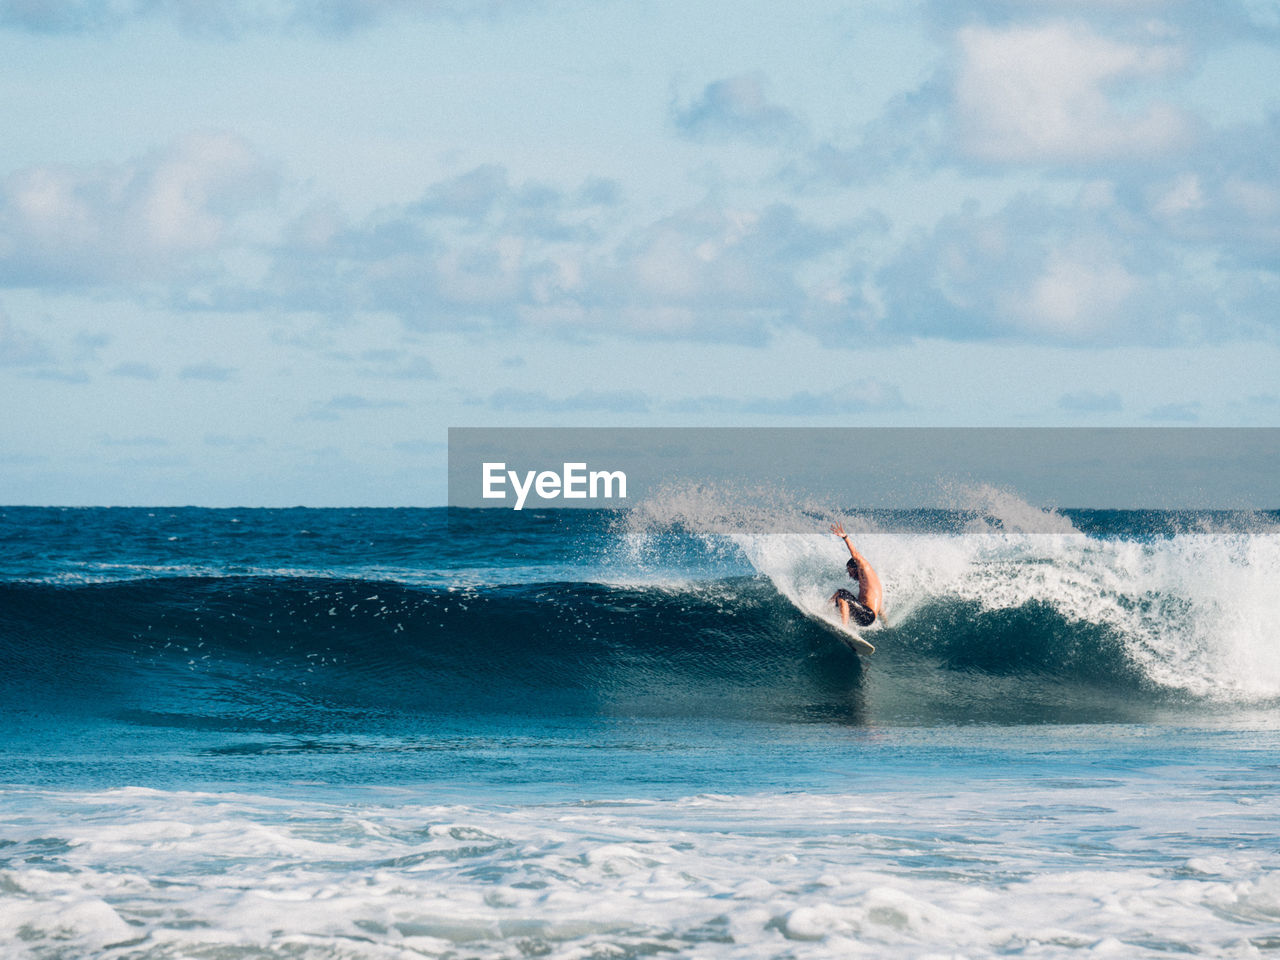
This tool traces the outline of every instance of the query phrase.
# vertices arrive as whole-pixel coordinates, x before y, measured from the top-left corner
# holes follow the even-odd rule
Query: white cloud
[[[1280,184],[1274,180],[1270,183],[1233,176],[1227,179],[1223,185],[1223,196],[1229,206],[1248,219],[1258,222],[1274,222],[1280,218]]]
[[[395,313],[415,328],[431,328],[511,324],[522,307],[553,305],[566,299],[581,282],[582,260],[601,243],[600,230],[610,219],[614,195],[595,179],[570,195],[539,182],[512,183],[504,167],[485,166],[429,186],[420,200],[383,209],[363,222],[351,223],[330,208],[310,212],[285,229],[264,284],[239,296],[250,306],[278,305],[334,313],[373,310]],[[226,306],[237,306],[236,295],[228,295]]]
[[[1089,390],[1082,390],[1066,393],[1059,397],[1058,406],[1063,409],[1081,413],[1117,413],[1123,410],[1124,405],[1119,393],[1115,391],[1101,393]]]
[[[183,367],[179,374],[180,379],[213,382],[228,382],[235,378],[237,371],[233,368],[211,363],[199,363]]]
[[[1200,417],[1200,409],[1202,405],[1199,401],[1189,401],[1191,402],[1169,403],[1153,408],[1145,416],[1146,420],[1161,422],[1177,422],[1188,423],[1198,421]]]
[[[1160,186],[1152,207],[1153,213],[1162,218],[1172,218],[1193,211],[1204,209],[1205,199],[1200,176],[1191,172],[1183,172],[1172,182]]]
[[[33,334],[17,325],[4,311],[0,309],[0,367],[7,366],[22,367],[50,363],[53,358],[52,352],[45,342]]]
[[[440,376],[429,359],[419,354],[411,354],[399,349],[383,348],[363,351],[359,358],[361,362],[357,368],[361,375],[377,379],[400,380],[435,380]]]
[[[982,215],[975,203],[941,220],[935,229],[906,243],[874,278],[884,304],[876,329],[884,334],[964,339],[1000,338],[1053,343],[1107,345],[1127,343],[1161,344],[1202,341],[1211,331],[1216,338],[1257,332],[1257,319],[1246,312],[1227,311],[1220,300],[1224,283],[1249,283],[1248,277],[1224,276],[1194,268],[1200,251],[1173,242],[1157,225],[1138,216],[1093,183],[1071,204],[1056,204],[1043,197],[1020,197],[994,214]]]
[[[840,390],[817,393],[806,390],[779,397],[732,397],[709,395],[690,397],[670,402],[666,408],[675,413],[701,415],[707,414],[794,417],[813,417],[855,415],[901,411],[909,408],[897,385],[874,379],[852,382]]]
[[[1126,92],[1141,80],[1166,78],[1186,62],[1186,52],[1174,45],[1160,42],[1123,42],[1098,35],[1083,23],[1060,23],[964,27],[956,33],[959,56],[954,88],[955,118],[963,147],[976,160],[1008,163],[1077,163],[1160,153],[1189,141],[1195,125],[1189,115],[1170,103],[1157,99],[1133,108],[1122,107],[1117,92]]]
[[[290,33],[300,31],[343,36],[390,19],[451,19],[462,20],[492,17],[508,10],[520,10],[534,6],[534,0],[215,0],[11,0],[0,0],[0,26],[40,33],[97,33],[117,30],[136,20],[168,20],[186,32],[231,37],[254,33]]]
[[[1196,151],[1180,159],[1178,165],[1155,170],[1145,176],[1140,169],[1130,176],[1133,182],[1127,191],[1134,199],[1135,214],[1147,217],[1167,235],[1190,248],[1204,249],[1228,266],[1247,264],[1276,276],[1275,266],[1280,249],[1280,169],[1273,160],[1280,147],[1280,114],[1273,114],[1264,124],[1240,125],[1217,131]]]
[[[582,283],[536,314],[541,320],[568,329],[591,330],[650,338],[766,342],[771,328],[814,325],[837,309],[828,298],[846,262],[841,250],[853,234],[814,225],[788,204],[772,204],[762,209],[707,201],[637,227],[609,248],[583,250]]]
[[[1044,194],[987,214],[937,215],[929,205],[974,169],[971,157],[931,155],[949,170],[900,203],[883,190],[776,202],[773,182],[721,182],[701,204],[664,208],[652,197],[629,200],[617,184],[584,174],[574,181],[523,180],[503,164],[483,164],[421,187],[416,198],[353,220],[324,197],[289,224],[269,226],[276,193],[270,166],[243,141],[226,133],[188,137],[127,163],[101,167],[41,167],[20,171],[0,185],[0,283],[56,290],[76,286],[101,294],[227,310],[317,313],[329,318],[398,318],[411,330],[483,330],[541,337],[606,335],[758,343],[786,329],[845,336],[859,329],[953,339],[1004,337],[1071,343],[1196,340],[1204,330],[1266,332],[1276,321],[1264,298],[1276,285],[1275,255],[1280,246],[1280,176],[1270,161],[1280,140],[1280,122],[1207,133],[1188,150],[1143,162],[1100,156],[1143,128],[1121,122],[1149,114],[1140,81],[1170,78],[1183,51],[1163,41],[1106,39],[1080,23],[959,27],[963,60],[953,77],[943,70],[894,105],[912,120],[876,166],[895,171],[899,147],[922,129],[947,130],[941,110],[998,83],[1015,88],[1009,96],[971,105],[967,130],[998,129],[986,149],[1012,157],[1097,159],[1076,203],[1055,200],[1077,168],[1057,168]],[[363,376],[423,380],[437,376],[428,360],[399,363],[362,358]],[[872,201],[930,224],[903,243],[902,229],[864,209]],[[1011,184],[961,180],[958,189],[1001,195]],[[1128,115],[1114,98],[1130,91],[1139,95]],[[229,265],[251,260],[262,271],[234,273]],[[890,130],[888,115],[864,130]]]
[[[1140,286],[1139,280],[1112,256],[1107,244],[1082,244],[1075,249],[1051,251],[1039,274],[1032,279],[1025,289],[1016,291],[1004,298],[1002,313],[1031,332],[1038,329],[1053,339],[1068,340],[1090,340],[1099,336],[1123,313]]]
[[[504,388],[496,391],[482,402],[490,408],[506,412],[541,413],[586,412],[605,412],[618,414],[647,412],[650,407],[650,399],[640,391],[618,391],[583,390],[565,397],[554,397],[541,390],[527,390]]]
[[[153,381],[159,378],[160,373],[153,365],[139,362],[123,362],[110,369],[110,373],[114,376],[147,381]]]
[[[428,187],[419,201],[383,211],[366,222],[351,225],[331,211],[308,214],[288,230],[263,287],[244,296],[253,305],[336,312],[374,310],[396,314],[414,329],[525,328],[543,334],[621,333],[640,336],[706,339],[760,337],[768,323],[802,323],[811,312],[832,310],[828,295],[844,266],[838,252],[853,233],[818,227],[789,205],[735,206],[709,201],[627,228],[614,190],[600,191],[598,180],[567,192],[538,182],[514,183],[503,168],[483,167]]]
[[[672,106],[672,119],[681,135],[694,140],[721,140],[738,139],[763,143],[774,143],[791,138],[803,132],[804,125],[792,111],[769,100],[764,77],[758,74],[748,74],[721,79],[708,84],[691,103]]]
[[[749,246],[759,227],[759,216],[751,211],[733,211],[707,205],[663,219],[641,232],[623,254],[621,267],[626,276],[625,284],[643,300],[660,303],[706,303],[715,301],[740,305],[754,302],[779,292],[752,268]]]
[[[805,220],[794,207],[778,203],[762,209],[736,208],[709,202],[673,213],[635,231],[613,253],[612,264],[598,280],[606,298],[635,306],[699,308],[797,310],[809,300],[809,293],[799,275],[799,268],[840,247],[845,238]]]
[[[268,167],[243,140],[225,133],[193,134],[147,156],[122,165],[89,168],[50,166],[28,168],[10,175],[0,187],[0,283],[13,286],[75,286],[150,279],[172,279],[202,256],[219,251],[230,239],[238,215],[270,201],[276,184]]]
[[[372,399],[356,394],[341,394],[330,397],[326,402],[313,404],[309,411],[296,417],[297,421],[336,421],[351,413],[361,413],[373,411],[403,408],[408,405],[402,400]]]

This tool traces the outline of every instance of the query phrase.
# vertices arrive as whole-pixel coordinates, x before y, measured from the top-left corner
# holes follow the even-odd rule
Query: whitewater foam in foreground
[[[1271,843],[1252,847],[1240,840],[1273,835],[1280,813],[1275,788],[1200,765],[1171,777],[1063,775],[1043,783],[1015,776],[962,783],[943,775],[936,791],[911,787],[816,795],[805,793],[488,805],[431,802],[429,790],[401,789],[324,800],[128,789],[91,793],[8,792],[1,808],[8,826],[5,869],[0,874],[0,944],[6,957],[474,957],[615,957],[674,954],[702,958],[868,956],[1259,956],[1280,936],[1280,854]]]

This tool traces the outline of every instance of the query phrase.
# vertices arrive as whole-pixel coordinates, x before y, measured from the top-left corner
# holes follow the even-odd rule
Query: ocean
[[[625,510],[1,508],[0,520],[0,955],[9,958],[482,958],[1173,957],[1257,957],[1280,953],[1280,515],[1060,510],[1048,516],[1008,497],[973,510],[812,518],[812,533],[763,533],[758,518],[664,502]],[[825,524],[842,518],[885,582],[887,619],[864,632],[878,652],[861,659],[815,618],[843,577],[844,549]]]

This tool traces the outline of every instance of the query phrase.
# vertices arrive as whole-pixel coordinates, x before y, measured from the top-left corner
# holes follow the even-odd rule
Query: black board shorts
[[[845,589],[841,588],[834,595],[835,600],[844,600],[848,602],[852,619],[860,626],[865,627],[871,625],[876,619],[875,612],[860,602],[856,595]]]

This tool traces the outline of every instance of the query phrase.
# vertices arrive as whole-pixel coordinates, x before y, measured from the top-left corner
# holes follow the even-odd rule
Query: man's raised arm
[[[841,524],[837,523],[832,523],[830,528],[832,532],[843,539],[845,544],[848,548],[853,559],[857,560],[861,563],[863,559],[853,545],[848,535]]]

